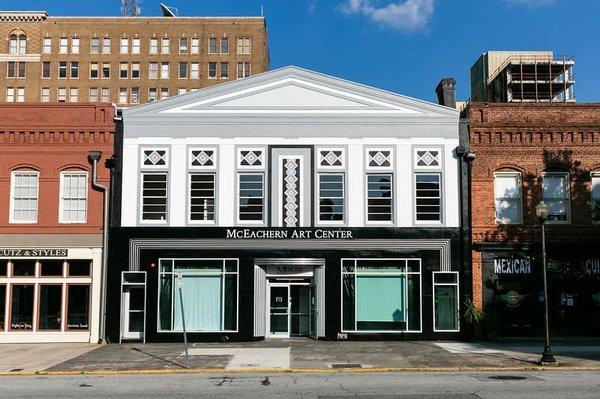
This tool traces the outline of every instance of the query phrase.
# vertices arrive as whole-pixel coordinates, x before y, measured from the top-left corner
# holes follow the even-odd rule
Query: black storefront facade
[[[483,306],[487,316],[486,332],[492,336],[538,336],[544,332],[543,317],[544,313],[541,245],[537,243],[527,244],[481,243],[474,245],[474,249],[482,252]],[[596,248],[593,243],[569,242],[567,243],[548,243],[547,250],[549,319],[552,336],[600,336],[600,248]]]
[[[188,338],[191,342],[216,341],[249,341],[269,338],[301,336],[325,340],[386,339],[455,339],[460,337],[459,303],[461,294],[459,287],[463,274],[459,267],[459,229],[328,228],[112,228],[111,233],[108,285],[107,336],[111,342],[138,340],[149,342],[182,341],[181,313],[185,315]],[[220,298],[211,296],[209,292],[219,292]],[[370,287],[377,287],[378,292],[369,291]]]

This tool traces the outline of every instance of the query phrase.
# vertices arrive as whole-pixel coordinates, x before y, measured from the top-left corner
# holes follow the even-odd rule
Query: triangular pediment
[[[406,117],[442,117],[455,116],[456,111],[448,108],[340,79],[295,67],[287,67],[251,77],[217,85],[154,103],[132,108],[126,111],[126,116],[137,117],[165,115],[175,116],[198,117],[225,115],[300,115],[359,116],[380,115]]]

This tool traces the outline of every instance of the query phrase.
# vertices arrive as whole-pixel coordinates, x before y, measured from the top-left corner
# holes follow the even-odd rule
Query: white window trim
[[[494,173],[494,201],[495,221],[496,225],[523,225],[523,190],[522,173],[517,171],[500,171]],[[504,222],[500,221],[497,217],[498,213],[496,207],[496,202],[498,198],[498,194],[496,190],[496,176],[513,176],[517,177],[520,190],[519,213],[519,220],[515,222]]]
[[[170,209],[169,205],[170,195],[169,197],[170,192],[169,188],[170,184],[170,180],[168,170],[140,170],[139,197],[140,200],[139,205],[139,223],[142,225],[168,225],[169,221],[169,216]],[[143,176],[149,174],[162,174],[166,175],[166,194],[165,215],[165,219],[161,220],[151,219],[147,220],[143,218],[143,207],[144,203],[143,186]]]
[[[395,174],[390,170],[384,170],[383,167],[381,171],[368,171],[364,176],[364,193],[365,197],[364,206],[365,225],[373,226],[394,226],[396,222],[396,206],[395,179]],[[377,175],[380,174],[385,174],[391,176],[390,183],[391,181],[391,221],[370,221],[369,218],[368,208],[369,206],[368,199],[369,201],[368,192],[368,175]]]
[[[218,210],[217,206],[218,196],[217,183],[218,185],[218,176],[215,170],[199,170],[191,169],[188,171],[187,186],[187,191],[186,195],[187,201],[187,223],[190,225],[217,225]],[[213,175],[213,203],[214,211],[213,220],[191,220],[191,183],[192,175],[204,175]]]
[[[546,176],[559,175],[566,176],[566,187],[567,195],[564,199],[566,200],[567,210],[567,217],[565,221],[552,221],[548,220],[544,223],[549,224],[555,224],[559,225],[562,224],[564,225],[571,224],[572,217],[571,214],[571,187],[570,174],[569,172],[555,171],[554,172],[550,171],[551,172],[542,172],[542,201],[544,198],[543,181]]]
[[[316,186],[316,192],[313,198],[316,198],[315,211],[315,224],[319,226],[345,226],[347,219],[347,196],[346,172],[342,170],[337,171],[329,171],[321,172],[317,173]],[[342,179],[343,203],[343,219],[340,221],[321,221],[320,218],[320,180],[322,175],[341,175]]]
[[[235,197],[236,201],[235,208],[236,206],[236,224],[246,226],[262,226],[266,225],[268,220],[267,209],[268,209],[267,204],[268,199],[267,197],[268,193],[267,186],[267,178],[266,174],[262,171],[256,170],[250,170],[246,171],[242,170],[236,173],[236,193]],[[241,180],[239,176],[243,174],[256,175],[261,175],[263,184],[262,191],[263,196],[262,211],[262,220],[240,220],[240,184]]]
[[[434,271],[432,277],[432,283],[433,311],[432,316],[433,332],[460,332],[460,292],[459,275],[458,271]],[[456,286],[457,302],[457,329],[449,330],[436,329],[435,316],[435,290],[436,286]],[[456,274],[456,283],[435,283],[435,274]]]
[[[64,224],[83,224],[87,223],[89,206],[89,185],[88,183],[89,175],[88,171],[84,170],[69,170],[60,172],[59,197],[59,223]],[[63,217],[64,204],[63,193],[64,176],[68,175],[70,174],[85,174],[86,176],[85,183],[85,189],[86,195],[85,199],[86,203],[85,214],[85,220],[81,221],[77,221],[65,220]]]
[[[415,225],[419,225],[440,226],[444,225],[444,200],[443,177],[443,172],[438,170],[426,170],[418,171],[418,170],[413,172],[413,200],[414,222]],[[417,189],[416,180],[418,175],[439,175],[439,188],[440,194],[439,198],[440,202],[440,216],[438,221],[426,220],[417,220]]]
[[[240,278],[239,269],[239,258],[159,258],[158,271],[157,298],[158,302],[156,316],[156,325],[158,333],[172,333],[181,334],[182,330],[164,330],[160,329],[160,280],[161,274],[160,267],[161,261],[172,261],[171,267],[174,268],[174,260],[210,260],[215,261],[219,260],[223,262],[223,270],[220,274],[223,276],[221,297],[222,297],[221,306],[221,330],[192,330],[188,332],[197,333],[235,333],[239,332],[239,319],[240,315],[239,310],[240,297],[239,282]],[[237,276],[236,281],[236,330],[223,330],[224,324],[225,290],[224,288],[225,280],[224,276],[228,274],[234,274]],[[236,272],[226,272],[225,265],[227,260],[232,260],[236,261]],[[173,306],[171,306],[171,316],[173,321]],[[176,285],[176,281],[173,281],[172,285]],[[175,292],[173,289],[173,296]]]
[[[385,333],[402,334],[407,333],[423,333],[423,283],[422,262],[422,258],[340,258],[340,311],[341,333],[348,333],[372,334]],[[419,260],[419,272],[401,272],[395,273],[406,276],[409,274],[417,274],[421,277],[419,279],[420,287],[420,303],[419,307],[420,311],[419,330],[347,330],[344,329],[343,316],[343,278],[344,274],[353,274],[348,272],[344,273],[343,266],[345,260],[355,261],[354,272],[356,276],[356,269],[357,261],[370,260],[395,261],[411,261]],[[405,304],[408,305],[408,290],[405,290]],[[356,297],[355,300],[355,327],[357,323],[356,316]],[[408,309],[406,309],[407,319],[408,321]]]
[[[316,147],[316,169],[319,170],[344,171],[346,167],[346,148],[342,147]],[[341,161],[342,165],[338,166],[332,165],[321,165],[320,160],[321,152],[329,152],[331,151],[341,151]]]
[[[40,176],[40,172],[35,170],[28,170],[21,169],[17,170],[13,170],[11,173],[10,199],[9,223],[14,224],[34,224],[38,223],[39,217],[39,196]],[[36,219],[31,221],[26,221],[16,220],[14,217],[14,194],[15,174],[18,173],[29,173],[37,175],[37,186],[36,197],[38,202],[37,206],[36,215]]]

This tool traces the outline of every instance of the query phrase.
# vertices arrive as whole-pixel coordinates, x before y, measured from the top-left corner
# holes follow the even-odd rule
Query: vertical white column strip
[[[346,179],[347,185],[347,204],[348,226],[353,227],[360,227],[364,225],[364,196],[365,190],[364,163],[363,148],[361,139],[349,139],[347,159],[347,175]]]
[[[236,206],[235,200],[236,196],[235,194],[236,178],[235,174],[236,168],[235,149],[232,140],[224,140],[220,146],[219,151],[219,170],[218,177],[219,181],[218,188],[218,204],[217,208],[219,213],[218,222],[219,226],[234,226],[235,222]]]
[[[186,225],[187,217],[187,199],[189,194],[187,188],[187,158],[185,141],[180,138],[175,138],[172,146],[171,146],[169,178],[169,191],[168,195],[169,207],[169,225],[175,227],[181,227]]]

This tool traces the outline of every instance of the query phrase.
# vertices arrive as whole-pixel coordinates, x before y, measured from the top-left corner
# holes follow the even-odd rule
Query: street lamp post
[[[542,250],[543,272],[544,305],[545,311],[544,316],[545,338],[544,349],[542,353],[542,357],[539,363],[542,365],[558,365],[552,353],[550,345],[549,319],[548,300],[547,277],[546,243],[545,240],[545,226],[549,213],[549,207],[542,200],[535,208],[537,218],[541,221],[542,243]]]

